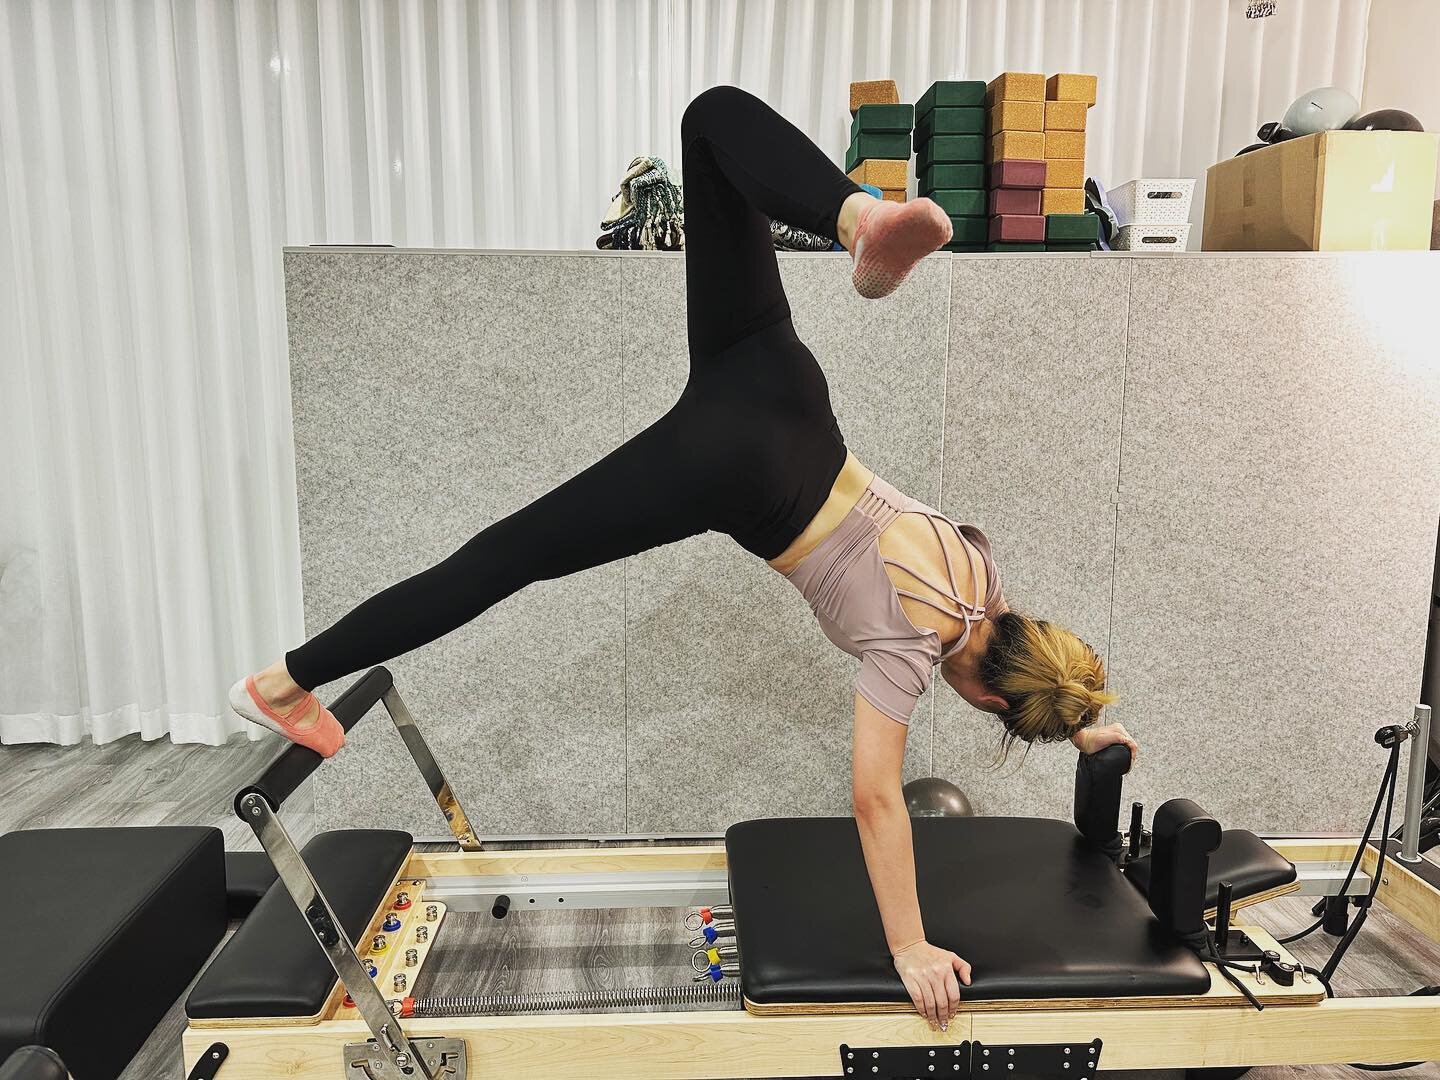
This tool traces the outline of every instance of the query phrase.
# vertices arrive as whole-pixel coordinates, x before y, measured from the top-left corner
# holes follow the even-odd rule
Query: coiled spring
[[[448,1017],[549,1012],[615,1007],[637,1007],[738,1002],[739,986],[737,981],[706,982],[678,986],[610,988],[606,989],[500,995],[447,996],[413,1000],[414,1017]]]

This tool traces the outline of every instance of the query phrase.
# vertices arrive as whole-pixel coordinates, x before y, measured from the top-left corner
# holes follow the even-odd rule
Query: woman
[[[1007,611],[988,541],[978,529],[957,524],[894,489],[849,454],[832,413],[825,376],[794,332],[771,241],[770,217],[837,239],[853,254],[853,282],[862,295],[876,299],[896,289],[918,261],[950,240],[950,221],[932,201],[878,202],[849,180],[803,134],[757,99],[732,87],[703,92],[687,109],[682,124],[690,378],[679,402],[660,420],[587,470],[472,539],[444,562],[380,593],[276,663],[232,688],[231,702],[240,714],[329,757],[345,740],[338,724],[309,690],[433,641],[533,581],[556,578],[710,530],[722,531],[791,580],[811,604],[828,638],[862,660],[854,701],[853,805],[870,876],[896,968],[920,1013],[938,1027],[952,1019],[970,968],[961,958],[926,942],[918,904],[910,824],[900,789],[906,724],[935,667],[966,702],[1000,717],[1007,745],[1070,739],[1085,752],[1132,741],[1120,726],[1094,727],[1106,695],[1102,661],[1072,633]]]

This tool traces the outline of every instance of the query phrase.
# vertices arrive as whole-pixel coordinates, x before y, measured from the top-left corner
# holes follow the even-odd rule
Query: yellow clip
[[[722,962],[717,948],[712,948],[706,951],[706,955],[710,963],[718,965]]]

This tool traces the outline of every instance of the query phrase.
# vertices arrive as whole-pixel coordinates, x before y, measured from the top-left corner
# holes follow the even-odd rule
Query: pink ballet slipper
[[[869,299],[886,297],[898,288],[921,259],[949,242],[953,232],[950,220],[941,208],[930,199],[921,197],[903,204],[877,200],[866,205],[859,215],[852,247],[854,261],[852,280],[857,293]]]
[[[295,743],[308,747],[324,758],[332,757],[345,744],[345,733],[340,723],[330,711],[316,701],[318,711],[314,725],[301,729],[296,727],[294,722],[307,714],[315,695],[308,693],[293,707],[283,714],[271,707],[258,690],[252,675],[234,684],[228,694],[232,709],[246,720],[264,727]]]

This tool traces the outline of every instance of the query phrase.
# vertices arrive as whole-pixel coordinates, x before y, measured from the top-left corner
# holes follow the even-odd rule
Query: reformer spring
[[[446,1017],[562,1011],[614,1007],[637,1007],[738,1002],[740,990],[738,980],[708,981],[680,986],[619,988],[501,995],[446,996],[413,1000],[413,1017]]]

